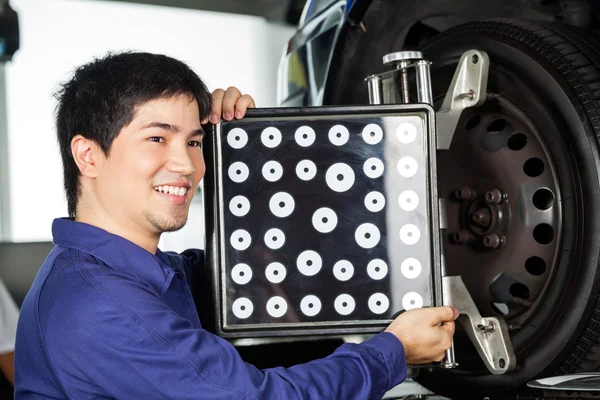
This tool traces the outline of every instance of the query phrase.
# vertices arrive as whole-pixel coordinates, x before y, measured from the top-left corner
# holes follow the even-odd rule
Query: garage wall
[[[206,82],[211,89],[233,85],[254,96],[259,106],[274,106],[276,102],[276,78],[278,62],[284,46],[293,31],[292,27],[276,25],[256,17],[113,2],[66,0],[11,0],[11,6],[19,13],[21,28],[21,49],[6,67],[9,193],[10,219],[10,235],[3,239],[19,242],[51,240],[50,224],[56,216],[66,216],[66,202],[62,190],[62,177],[59,153],[53,123],[54,100],[52,96],[58,83],[66,79],[75,67],[111,50],[141,50],[167,54],[187,62]],[[164,237],[162,247],[171,250],[202,246],[203,240],[203,222],[200,202],[196,202],[192,207],[188,226],[182,230]]]

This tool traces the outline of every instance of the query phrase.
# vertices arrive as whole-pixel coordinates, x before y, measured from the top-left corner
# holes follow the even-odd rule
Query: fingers
[[[455,331],[455,322],[453,321],[445,321],[440,327],[440,328],[445,330],[449,335],[451,337],[454,335]]]
[[[223,99],[225,95],[225,91],[222,89],[216,89],[212,94],[212,107],[211,114],[209,119],[212,124],[217,124],[221,118],[222,112],[222,107]]]
[[[229,87],[227,90],[217,89],[212,93],[212,99],[213,105],[209,119],[211,123],[216,124],[222,118],[227,121],[231,121],[234,117],[240,119],[244,117],[248,108],[255,108],[256,106],[253,98],[249,94],[242,95],[240,91],[235,87]]]
[[[244,94],[239,98],[235,104],[235,118],[239,119],[243,118],[248,108],[254,108],[256,107],[254,101],[252,97],[246,94]]]
[[[459,316],[459,312],[456,308],[449,306],[441,306],[439,307],[433,307],[428,309],[431,311],[431,318],[430,323],[431,321],[432,326],[444,322],[449,321],[453,321]]]
[[[236,103],[242,96],[241,92],[237,88],[233,87],[229,87],[225,92],[224,96],[222,100],[222,113],[223,119],[229,121],[233,119],[236,107]]]

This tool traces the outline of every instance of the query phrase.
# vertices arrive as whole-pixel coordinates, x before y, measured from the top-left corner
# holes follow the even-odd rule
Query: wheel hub
[[[498,250],[502,244],[506,242],[506,224],[505,217],[508,213],[510,206],[508,202],[508,196],[499,189],[496,188],[482,192],[477,189],[468,187],[464,187],[455,190],[453,194],[455,201],[460,202],[460,212],[461,229],[452,233],[452,239],[455,244],[467,244],[481,249]]]
[[[502,96],[492,94],[482,106],[465,110],[457,126],[450,149],[438,153],[438,178],[440,195],[447,198],[448,236],[444,238],[448,275],[461,275],[471,295],[483,315],[500,316],[508,320],[513,330],[519,329],[536,311],[538,302],[543,296],[553,272],[560,229],[561,212],[559,187],[552,159],[541,134],[531,120],[518,106]]]

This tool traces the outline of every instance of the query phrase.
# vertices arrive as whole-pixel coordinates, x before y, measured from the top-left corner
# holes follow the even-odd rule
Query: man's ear
[[[103,152],[96,143],[80,135],[76,135],[71,142],[71,150],[74,160],[78,167],[82,176],[93,178],[97,177],[98,169],[98,163],[102,161]]]

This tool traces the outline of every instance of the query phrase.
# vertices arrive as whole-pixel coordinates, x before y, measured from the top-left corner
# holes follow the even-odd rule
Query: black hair
[[[151,100],[180,95],[188,95],[197,101],[201,120],[207,118],[211,110],[211,96],[205,84],[195,72],[185,63],[164,55],[139,52],[123,52],[108,54],[76,69],[71,79],[62,85],[56,93],[58,103],[56,111],[56,126],[63,166],[64,184],[68,205],[68,213],[71,218],[75,217],[80,190],[79,178],[80,172],[71,152],[71,141],[78,134],[97,143],[107,157],[113,142],[122,128],[129,124],[134,117],[136,107]]]

